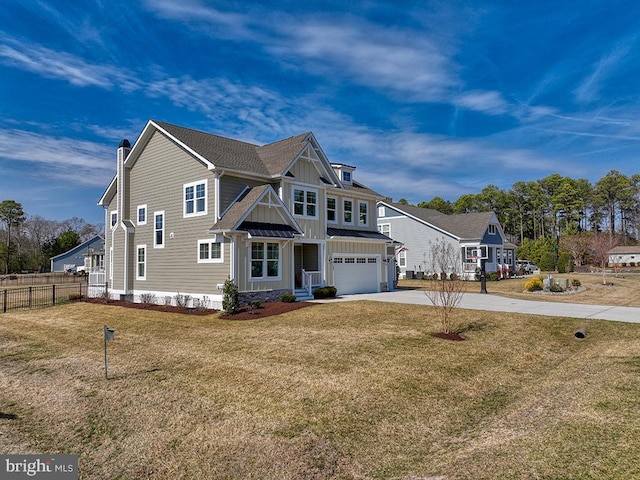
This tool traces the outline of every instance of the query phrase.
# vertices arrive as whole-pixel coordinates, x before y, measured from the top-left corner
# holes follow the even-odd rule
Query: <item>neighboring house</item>
[[[238,286],[244,302],[250,299],[273,300],[283,293],[296,293],[298,297],[309,296],[315,287],[334,285],[340,294],[381,291],[389,288],[389,259],[393,257],[392,240],[377,231],[375,204],[381,196],[355,180],[355,167],[330,163],[312,133],[306,133],[261,146],[251,144],[157,121],[150,120],[134,146],[124,139],[117,150],[117,172],[98,204],[105,208],[107,282],[112,296],[139,302],[142,294],[163,303],[180,294],[219,308],[222,303],[222,285],[228,277]]]
[[[51,258],[51,271],[54,272],[101,271],[104,267],[104,237],[97,235],[66,252]]]
[[[465,258],[465,247],[479,248],[485,245],[485,272],[501,271],[508,267],[513,269],[515,260],[515,246],[505,242],[505,236],[496,215],[492,212],[486,212],[449,215],[430,209],[381,201],[377,203],[378,228],[381,233],[403,244],[396,254],[400,278],[410,278],[428,273],[441,273],[429,271],[431,245],[443,240],[461,249],[462,270],[468,279],[474,278],[476,268],[481,266],[481,258],[474,261]]]
[[[640,266],[640,246],[618,246],[608,251],[609,260],[608,262],[609,266]]]

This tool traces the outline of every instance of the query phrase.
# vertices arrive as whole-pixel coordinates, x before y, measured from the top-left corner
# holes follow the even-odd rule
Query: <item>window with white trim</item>
[[[110,222],[112,229],[115,225],[116,226],[118,219],[118,215],[117,211],[112,211],[110,214]]]
[[[378,231],[383,234],[387,236],[390,236],[390,224],[379,224],[378,227]]]
[[[337,221],[337,201],[336,197],[327,197],[327,221],[330,223],[336,223]]]
[[[317,191],[299,188],[293,188],[293,210],[295,215],[298,216],[317,218]]]
[[[362,202],[358,202],[359,206],[359,217],[358,224],[361,226],[368,226],[368,202],[364,202],[360,201]]]
[[[379,206],[378,209],[378,217],[384,217],[385,215],[385,207],[383,206]]]
[[[495,235],[496,233],[496,225],[494,224],[489,224],[488,229],[488,233],[491,235]]]
[[[159,212],[154,212],[154,248],[164,248],[164,243],[165,235],[164,237],[165,228],[164,215],[164,211]]]
[[[406,267],[407,261],[406,254],[406,250],[402,250],[404,251],[400,251],[398,255],[398,266],[401,267]]]
[[[280,244],[273,242],[251,242],[251,254],[250,279],[279,279],[281,270],[280,263]]]
[[[207,211],[207,179],[204,180],[183,185],[184,193],[184,209],[183,213],[184,217],[206,215]]]
[[[145,225],[147,222],[147,214],[146,216],[147,209],[147,205],[141,205],[137,207],[137,225]]]
[[[215,239],[206,239],[204,240],[198,240],[198,263],[223,263],[223,244]]]
[[[345,182],[351,183],[352,179],[352,177],[351,172],[347,171],[342,171],[342,180]]]
[[[348,224],[352,224],[353,222],[353,202],[352,200],[344,199],[343,202],[343,223]]]
[[[146,280],[146,245],[137,245],[136,264],[136,280]]]

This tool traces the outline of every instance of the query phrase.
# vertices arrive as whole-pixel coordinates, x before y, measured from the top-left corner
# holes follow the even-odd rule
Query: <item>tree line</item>
[[[89,224],[83,219],[76,217],[61,221],[50,220],[38,215],[26,215],[21,204],[13,200],[3,200],[0,204],[0,270],[6,274],[20,272],[44,272],[50,270],[50,259],[75,247],[94,236],[103,232],[103,224]]]
[[[499,219],[508,240],[518,246],[517,252],[518,258],[527,258],[535,262],[545,270],[555,270],[564,253],[577,265],[591,262],[600,263],[603,255],[593,254],[595,238],[606,240],[606,244],[598,249],[607,251],[617,245],[637,245],[640,228],[640,173],[628,176],[616,170],[612,170],[593,184],[589,180],[564,177],[556,173],[535,181],[518,181],[508,190],[501,189],[494,185],[488,185],[479,194],[465,194],[452,202],[437,196],[428,201],[418,202],[417,207],[429,208],[447,214],[493,211]],[[397,203],[409,204],[404,198]]]

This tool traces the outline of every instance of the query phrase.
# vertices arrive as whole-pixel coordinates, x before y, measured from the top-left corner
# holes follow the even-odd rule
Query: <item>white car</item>
[[[516,260],[516,269],[517,271],[521,271],[525,274],[532,274],[539,269],[538,268],[538,267],[528,260]]]

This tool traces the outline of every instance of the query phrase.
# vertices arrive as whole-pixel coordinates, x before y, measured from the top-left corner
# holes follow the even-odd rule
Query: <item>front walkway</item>
[[[491,294],[464,293],[458,308],[503,312],[510,312],[549,316],[608,320],[635,323],[640,323],[640,308],[634,307],[624,307],[600,305],[576,304],[556,302],[514,299]],[[347,295],[332,300],[312,300],[319,303],[326,302],[366,300],[409,304],[433,305],[422,290],[397,290],[392,292]]]

